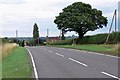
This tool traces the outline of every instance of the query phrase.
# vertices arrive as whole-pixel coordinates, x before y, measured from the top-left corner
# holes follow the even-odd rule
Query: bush
[[[75,41],[76,44],[104,44],[106,41],[106,39],[108,35],[107,33],[103,34],[99,34],[91,36],[84,36],[82,39],[76,38]],[[112,32],[110,35],[108,42],[110,44],[115,44],[119,42],[120,44],[120,32]],[[51,45],[72,45],[73,41],[72,39],[67,39],[69,40],[62,40],[54,42],[48,43]]]
[[[61,40],[53,42],[48,43],[51,45],[71,45],[73,41],[72,39],[67,39],[69,40]]]
[[[106,39],[108,35],[107,33],[103,34],[99,34],[91,36],[86,36],[82,39],[75,39],[76,44],[104,44],[106,41]],[[114,44],[118,43],[119,41],[120,43],[120,32],[112,32],[110,35],[109,39],[107,43]]]

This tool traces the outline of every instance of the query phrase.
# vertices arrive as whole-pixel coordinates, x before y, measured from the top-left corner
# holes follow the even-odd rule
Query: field
[[[30,62],[29,59],[27,52],[27,50],[26,49],[21,47],[17,47],[17,48],[13,50],[8,54],[10,55],[5,56],[3,60],[2,61],[2,77],[5,78],[30,78],[32,74],[32,70],[31,66],[29,62]]]
[[[119,49],[120,51],[120,44],[118,45],[119,44],[114,45],[110,44],[108,45],[102,44],[104,45],[91,44],[88,44],[84,45],[54,45],[58,47],[69,48],[81,50],[89,51],[102,53],[111,55],[120,56]]]

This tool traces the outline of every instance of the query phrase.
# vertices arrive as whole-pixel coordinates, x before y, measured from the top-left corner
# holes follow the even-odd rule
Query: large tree
[[[38,25],[35,23],[33,27],[33,38],[35,42],[35,44],[39,44],[39,34]]]
[[[74,31],[78,33],[79,37],[79,38],[83,38],[84,34],[86,34],[86,32],[91,31],[93,31],[100,28],[103,28],[103,26],[107,26],[108,20],[107,22],[107,18],[102,15],[102,11],[96,9],[91,7],[91,5],[80,2],[77,2],[73,3],[74,4],[67,6],[69,7],[65,7],[61,13],[56,18],[54,21],[55,24],[57,24],[58,29],[62,30],[65,34],[68,31]]]

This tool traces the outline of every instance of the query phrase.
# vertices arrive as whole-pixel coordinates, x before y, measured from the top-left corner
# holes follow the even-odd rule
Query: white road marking
[[[82,65],[86,67],[87,66],[89,66],[85,64],[74,59],[70,58],[69,57],[70,60]]]
[[[43,49],[46,50],[48,49]]]
[[[100,53],[92,52],[84,51],[80,50],[83,52],[92,53],[93,54],[106,56],[114,58],[120,58],[120,57],[109,55]]]
[[[115,78],[119,80],[120,80],[120,78],[117,77],[106,72],[101,72],[101,73],[113,78]]]
[[[108,56],[109,57],[116,58],[120,58],[120,57],[115,56],[111,55],[105,54],[94,52],[87,51],[74,49],[66,49],[68,50],[81,51],[81,52],[90,53],[98,55]]]
[[[119,58],[120,57],[109,55],[106,54],[105,56],[107,56],[115,58]]]
[[[65,56],[58,53],[55,54],[58,55],[62,57],[63,57]]]
[[[33,67],[36,80],[39,80],[38,77],[37,69],[36,68],[34,60],[31,52],[27,49],[28,53],[29,52],[32,62]]]
[[[54,51],[48,50],[49,52],[53,52]]]
[[[94,52],[87,52],[90,53],[100,55],[105,55],[103,54],[102,54]]]

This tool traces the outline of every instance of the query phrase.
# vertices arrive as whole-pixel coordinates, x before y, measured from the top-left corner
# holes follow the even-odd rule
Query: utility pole
[[[18,31],[16,29],[16,42],[18,45]]]
[[[115,33],[116,31],[116,26],[117,14],[117,10],[115,8],[115,12],[114,12],[111,24],[108,35],[106,41],[105,45],[106,43],[107,45],[108,39],[109,41],[110,34],[113,24],[114,18],[115,20]]]
[[[117,30],[117,10],[115,10],[115,15],[114,13],[115,17],[115,33]]]
[[[49,29],[47,29],[47,36],[49,36]]]
[[[48,39],[49,33],[49,29],[47,29],[47,32],[46,41],[48,44]]]

